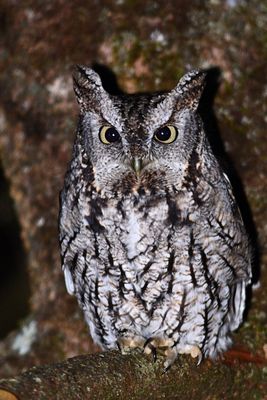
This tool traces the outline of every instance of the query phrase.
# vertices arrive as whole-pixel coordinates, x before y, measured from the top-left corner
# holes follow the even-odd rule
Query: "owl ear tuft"
[[[105,93],[106,93],[104,89],[99,75],[93,70],[85,66],[77,65],[73,73],[73,78],[74,90],[76,97],[77,101],[81,108],[81,111],[86,111],[91,108],[94,104],[99,102]]]
[[[205,87],[206,81],[206,77],[207,73],[203,70],[193,70],[182,77],[174,90],[175,93],[178,98],[177,109],[186,108],[193,109],[193,112],[197,110],[201,96]]]

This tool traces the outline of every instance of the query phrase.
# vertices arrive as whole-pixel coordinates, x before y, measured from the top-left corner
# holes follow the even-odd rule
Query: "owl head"
[[[100,190],[112,193],[120,191],[127,192],[144,190],[159,192],[170,186],[178,187],[182,181],[192,152],[201,141],[204,134],[201,121],[197,113],[199,102],[205,83],[205,71],[192,71],[183,76],[174,89],[164,93],[111,95],[104,89],[99,75],[90,68],[78,66],[74,76],[74,89],[80,108],[80,126],[78,134],[79,145],[86,154],[93,168],[95,184]]]

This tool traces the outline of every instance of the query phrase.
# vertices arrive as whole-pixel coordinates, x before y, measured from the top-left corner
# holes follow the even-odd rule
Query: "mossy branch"
[[[50,399],[68,400],[87,399],[166,399],[178,400],[193,399],[233,399],[233,386],[237,378],[244,377],[243,373],[251,373],[251,366],[248,370],[235,363],[231,366],[227,365],[221,361],[214,363],[208,360],[197,366],[195,361],[188,356],[180,356],[178,360],[167,373],[163,373],[163,360],[161,356],[154,364],[150,358],[137,352],[122,356],[117,350],[109,352],[78,356],[59,363],[51,364],[32,368],[13,379],[0,380],[0,400],[13,399],[26,400],[33,399],[37,400]],[[239,399],[247,398],[242,396],[242,389],[235,383],[235,392],[241,390],[238,395]]]

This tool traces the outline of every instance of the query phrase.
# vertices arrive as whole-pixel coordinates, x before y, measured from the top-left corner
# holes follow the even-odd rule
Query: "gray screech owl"
[[[187,353],[194,357],[214,357],[232,343],[229,335],[242,321],[247,287],[251,279],[251,251],[249,241],[229,181],[213,155],[197,110],[205,79],[205,72],[193,71],[185,75],[174,89],[167,93],[113,96],[106,92],[97,73],[88,68],[80,66],[74,76],[74,88],[81,112],[72,158],[61,195],[61,205],[59,226],[62,263],[67,289],[70,294],[75,294],[84,313],[93,340],[104,349],[142,347],[155,355],[156,349],[164,350],[166,355],[165,368],[169,367],[180,353]]]

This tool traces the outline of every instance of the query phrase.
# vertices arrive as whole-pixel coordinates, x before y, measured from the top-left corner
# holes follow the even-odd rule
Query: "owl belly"
[[[230,287],[226,284],[222,285],[211,276],[201,234],[201,225],[193,224],[188,217],[170,223],[170,207],[164,198],[148,208],[146,203],[127,198],[121,207],[116,203],[103,210],[98,222],[102,229],[98,232],[93,232],[91,252],[87,252],[86,261],[88,267],[82,284],[85,297],[80,300],[94,340],[105,348],[117,348],[117,343],[124,340],[135,345],[143,344],[148,340],[156,340],[171,347],[178,353],[202,353],[213,355],[227,347],[229,340],[225,334],[229,329],[229,324],[226,320],[226,315],[229,311]],[[192,220],[197,220],[192,211]]]

